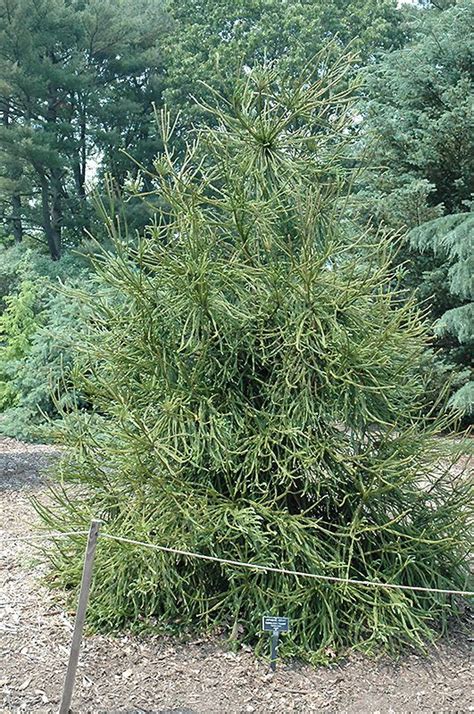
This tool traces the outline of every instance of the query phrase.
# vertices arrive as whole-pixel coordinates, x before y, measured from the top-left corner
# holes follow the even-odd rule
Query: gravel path
[[[246,649],[235,654],[226,651],[225,643],[205,639],[183,644],[161,638],[123,636],[116,638],[101,636],[86,637],[81,654],[72,712],[112,712],[177,714],[297,712],[373,712],[474,712],[472,685],[474,670],[470,656],[470,641],[466,634],[455,630],[425,657],[407,653],[398,663],[382,657],[376,661],[356,654],[342,664],[316,670],[305,666],[291,667],[281,665],[274,675]],[[4,540],[31,531],[36,517],[28,500],[31,490],[42,489],[40,472],[55,453],[51,447],[24,444],[5,438],[0,441],[0,561],[2,589],[0,599],[0,687],[3,691],[3,712],[57,712],[72,630],[73,614],[63,610],[61,598],[40,585],[42,566],[35,562],[35,549],[29,544]]]

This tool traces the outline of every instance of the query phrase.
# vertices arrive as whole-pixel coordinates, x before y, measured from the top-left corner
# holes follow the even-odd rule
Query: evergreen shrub
[[[436,286],[441,282],[444,292],[449,294],[452,304],[444,310],[434,325],[434,334],[442,342],[445,337],[450,338],[444,346],[444,360],[438,355],[437,366],[439,372],[450,371],[454,389],[449,401],[450,406],[460,412],[466,420],[474,416],[474,384],[472,362],[472,352],[474,344],[474,214],[472,211],[444,216],[424,223],[410,232],[410,239],[413,247],[425,253],[432,253],[441,261],[441,265],[433,266],[423,274],[423,280],[419,290],[426,298],[436,291]]]
[[[76,385],[93,409],[75,409],[61,424],[58,436],[67,447],[48,505],[36,504],[46,527],[62,530],[87,527],[92,517],[102,518],[104,532],[217,557],[360,580],[440,588],[466,588],[469,492],[465,478],[453,475],[436,436],[447,421],[426,414],[419,371],[428,329],[412,303],[399,293],[391,266],[390,244],[384,239],[361,261],[365,236],[348,240],[342,215],[351,184],[350,142],[353,111],[351,95],[343,81],[348,66],[347,59],[332,64],[321,54],[310,78],[287,80],[271,67],[253,69],[237,84],[229,100],[218,96],[212,109],[216,128],[202,130],[181,160],[169,148],[173,125],[166,112],[160,118],[165,152],[155,160],[154,189],[165,207],[136,242],[124,233],[113,215],[106,222],[117,250],[96,261],[104,292],[95,296],[82,366],[76,372]],[[221,629],[252,644],[264,642],[259,633],[262,614],[288,615],[293,625],[281,651],[321,663],[346,648],[400,647],[405,641],[422,647],[456,611],[456,600],[443,594],[338,584],[254,571],[102,539],[98,547],[90,609],[91,623],[100,630],[157,625],[165,630]],[[49,554],[54,584],[76,590],[80,580],[84,540],[61,540]]]
[[[73,361],[73,355],[85,324],[81,318],[83,304],[76,296],[73,289],[94,294],[94,280],[78,256],[67,256],[53,263],[48,256],[36,251],[14,246],[1,251],[2,267],[0,274],[1,296],[3,305],[0,316],[0,434],[31,440],[48,439],[48,420],[58,418],[59,412],[73,405],[67,386],[68,373]],[[68,291],[60,290],[61,282]]]

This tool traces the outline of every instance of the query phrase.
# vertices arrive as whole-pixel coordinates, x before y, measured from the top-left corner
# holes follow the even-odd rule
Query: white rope
[[[255,564],[211,556],[183,550],[167,547],[101,532],[98,536],[122,542],[146,547],[166,552],[220,563],[230,565],[243,567],[263,571],[310,578],[326,581],[368,587],[376,587],[389,589],[415,591],[433,593],[447,594],[465,596],[474,596],[474,591],[453,590],[394,584],[342,578],[335,576],[324,575]]]
[[[87,535],[89,531],[86,530],[82,531],[72,531],[68,532],[48,533],[36,535],[26,536],[17,536],[6,538],[0,538],[0,544],[7,542],[13,542],[22,541],[27,542],[35,540],[46,540],[54,538],[58,538],[74,536],[79,535]]]
[[[466,596],[474,596],[474,591],[444,589],[376,582],[372,581],[351,579],[334,576],[311,573],[245,562],[222,558],[144,542],[99,531],[99,537],[107,538],[116,541],[149,548],[178,555],[186,556],[219,563],[262,571],[315,579],[330,582],[367,587],[375,587],[398,590]],[[55,533],[27,536],[21,536],[4,539],[0,539],[0,543],[16,541],[22,541],[43,540],[81,535],[87,535],[90,531],[71,531],[69,532]]]

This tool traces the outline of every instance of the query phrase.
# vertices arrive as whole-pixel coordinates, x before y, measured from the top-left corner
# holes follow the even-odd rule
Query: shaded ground
[[[73,712],[145,712],[185,714],[273,712],[461,712],[474,711],[472,685],[474,670],[470,656],[470,638],[459,630],[455,631],[426,657],[408,654],[397,663],[384,658],[376,660],[356,655],[343,664],[315,670],[308,667],[280,667],[274,676],[248,650],[233,654],[217,641],[201,640],[184,645],[160,638],[112,637],[96,636],[86,638],[81,654],[73,703]],[[8,439],[0,440],[0,576],[2,587],[0,598],[0,686],[3,696],[0,712],[57,712],[72,630],[72,614],[63,610],[60,599],[37,582],[43,570],[34,561],[35,549],[29,544],[8,539],[31,532],[36,517],[28,501],[31,491],[42,488],[39,472],[55,452],[51,447],[27,445]]]

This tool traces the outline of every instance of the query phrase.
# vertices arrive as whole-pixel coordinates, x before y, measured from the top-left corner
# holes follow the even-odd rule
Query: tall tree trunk
[[[50,188],[48,180],[44,173],[40,173],[41,196],[42,208],[42,222],[47,241],[49,252],[52,260],[58,260],[61,255],[61,235],[57,231],[57,222],[52,219],[52,214],[50,202]]]
[[[11,218],[12,232],[16,243],[20,243],[23,238],[22,213],[21,200],[20,195],[14,194],[11,199],[12,203],[12,213]]]
[[[81,200],[85,199],[85,192],[84,181],[80,164],[79,161],[74,164],[73,168],[74,176],[74,180],[77,194]]]
[[[11,229],[16,243],[21,243],[23,235],[21,198],[19,193],[13,192],[11,196],[11,206],[12,208],[10,221],[11,225]],[[3,113],[3,124],[5,128],[9,128],[11,124],[10,117],[10,105],[7,100]],[[12,168],[12,174],[10,177],[14,183],[20,179],[22,171],[20,167]]]
[[[81,104],[78,102],[80,127],[79,142],[79,147],[77,159],[74,165],[74,176],[77,193],[81,199],[85,199],[86,195],[85,188],[86,164],[87,155],[86,144],[86,120],[85,111]]]
[[[62,207],[63,188],[61,181],[61,171],[58,169],[51,169],[51,175],[50,186],[51,202],[50,209],[51,223],[54,233],[57,237],[57,242],[59,254],[61,253],[61,248],[62,244],[61,237],[63,220]]]
[[[86,98],[79,92],[75,97],[75,104],[77,112],[79,124],[79,131],[77,157],[73,167],[74,180],[76,188],[76,192],[80,202],[80,212],[81,227],[83,235],[87,236],[90,226],[90,219],[86,194],[85,182],[86,178],[87,150],[87,144],[86,140],[87,134],[87,125]]]
[[[43,166],[37,166],[36,169],[40,177],[42,208],[42,221],[51,258],[57,261],[61,255],[61,243],[62,209],[61,200],[62,196],[61,171],[57,168],[51,168],[48,176]],[[57,92],[54,87],[50,84],[48,104],[46,112],[46,119],[52,134],[57,137],[56,121],[57,117],[56,112],[59,100]],[[52,49],[47,53],[53,65],[57,64],[57,60]]]
[[[81,180],[81,196],[85,199],[85,189],[86,167],[87,156],[86,141],[86,112],[85,107],[81,104],[80,121],[80,158]]]

